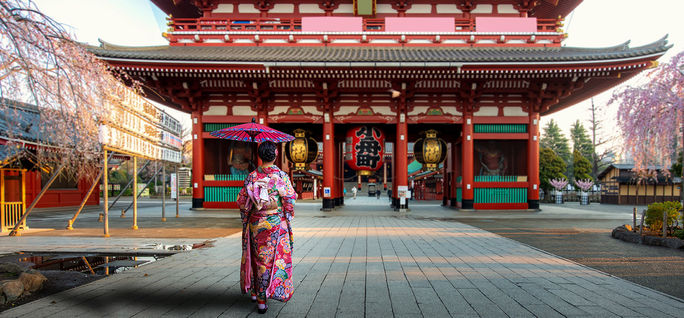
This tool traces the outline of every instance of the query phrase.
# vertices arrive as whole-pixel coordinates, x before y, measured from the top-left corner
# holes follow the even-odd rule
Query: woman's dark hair
[[[258,155],[261,160],[265,162],[270,162],[275,160],[276,156],[276,148],[277,148],[276,144],[270,141],[266,141],[262,143],[261,143],[258,148]]]

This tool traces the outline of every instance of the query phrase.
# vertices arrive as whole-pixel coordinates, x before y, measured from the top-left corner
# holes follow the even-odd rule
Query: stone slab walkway
[[[369,214],[365,215],[337,216],[316,215],[296,218],[293,224],[295,233],[294,264],[295,295],[287,304],[271,301],[266,316],[291,317],[585,317],[683,317],[684,301],[577,264],[505,238],[461,223]],[[214,247],[185,252],[48,297],[0,313],[0,317],[258,317],[253,303],[239,291],[240,236],[236,234],[216,240]]]

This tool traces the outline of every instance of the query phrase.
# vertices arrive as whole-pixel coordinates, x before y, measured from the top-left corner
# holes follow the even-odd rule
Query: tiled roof
[[[0,138],[9,138],[24,141],[32,142],[37,141],[39,134],[40,115],[36,106],[31,105],[11,100],[0,98]],[[3,165],[16,156],[20,156],[25,149],[21,147],[0,145],[0,165]]]
[[[611,164],[607,167],[601,172],[597,176],[599,179],[604,177],[608,172],[613,169],[624,170],[633,171],[631,170],[635,167],[633,163],[615,163]],[[648,170],[652,170],[659,171],[663,170],[663,166],[659,165],[652,165],[645,168]]]
[[[628,42],[617,46],[601,48],[560,47],[540,48],[514,48],[508,47],[490,48],[441,47],[437,48],[417,47],[303,47],[268,46],[256,47],[232,46],[186,46],[125,47],[103,43],[101,47],[90,46],[89,51],[104,59],[120,59],[162,61],[181,61],[246,62],[277,64],[316,62],[329,63],[331,67],[336,63],[399,63],[403,62],[428,63],[506,63],[568,62],[626,59],[663,53],[671,47],[665,38],[643,46],[631,48]]]
[[[0,98],[0,137],[7,137],[27,141],[37,141],[39,136],[40,114],[38,108],[35,106],[11,100]]]

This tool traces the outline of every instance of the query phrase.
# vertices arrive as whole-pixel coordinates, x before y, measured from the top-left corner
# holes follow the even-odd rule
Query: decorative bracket
[[[400,17],[404,17],[406,15],[406,11],[411,8],[412,4],[409,0],[399,0],[391,4],[392,8],[396,10],[398,12],[398,16]]]
[[[340,107],[338,98],[339,94],[338,81],[334,81],[332,82],[318,82],[315,84],[316,90],[315,94],[319,98],[321,103],[317,106],[317,110],[318,110],[324,113],[328,113],[338,111]]]
[[[259,115],[266,114],[274,109],[274,104],[273,106],[271,102],[271,98],[273,93],[268,85],[268,83],[264,81],[259,82],[255,81],[250,83],[246,82],[248,88],[247,93],[249,95],[253,102],[251,109],[259,114]]]
[[[260,12],[260,16],[263,17],[267,17],[268,15],[268,11],[272,9],[274,9],[273,8],[275,4],[273,1],[265,0],[257,0],[254,5],[255,9],[259,10]]]
[[[513,4],[514,8],[518,11],[519,11],[521,17],[528,17],[529,13],[534,10],[535,7],[539,5],[539,1],[537,0],[524,0],[517,3]]]
[[[408,113],[412,111],[414,107],[412,102],[415,94],[415,81],[409,82],[392,82],[392,88],[390,91],[392,94],[392,98],[396,98],[396,103],[391,103],[390,106],[391,110],[398,113]]]
[[[471,0],[463,0],[456,4],[457,8],[463,12],[464,16],[464,18],[470,18],[470,12],[476,8],[477,7],[477,3],[475,3]]]
[[[457,110],[463,113],[473,113],[478,111],[480,107],[478,104],[479,99],[483,93],[483,85],[476,82],[465,82],[461,84],[461,88],[458,92],[458,96],[459,96],[461,100],[461,104],[457,106]]]
[[[215,9],[218,8],[218,4],[213,1],[209,0],[195,0],[194,2],[195,6],[203,12],[203,16],[206,17]]]
[[[319,4],[319,8],[325,11],[325,16],[331,16],[333,15],[333,11],[337,9],[339,5],[340,4],[338,0],[327,0],[320,3]]]

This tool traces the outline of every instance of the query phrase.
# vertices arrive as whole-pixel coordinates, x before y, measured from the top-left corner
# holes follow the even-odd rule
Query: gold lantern
[[[316,160],[318,153],[318,146],[315,140],[311,137],[306,137],[306,131],[302,129],[297,129],[293,132],[295,139],[286,144],[286,151],[285,151],[287,159],[295,164],[294,170],[307,170],[308,164]]]
[[[415,158],[419,163],[423,164],[426,170],[434,171],[438,169],[438,165],[445,160],[447,151],[446,142],[440,138],[437,138],[437,131],[432,129],[425,132],[425,138],[421,138],[416,141],[414,145],[414,154]]]

